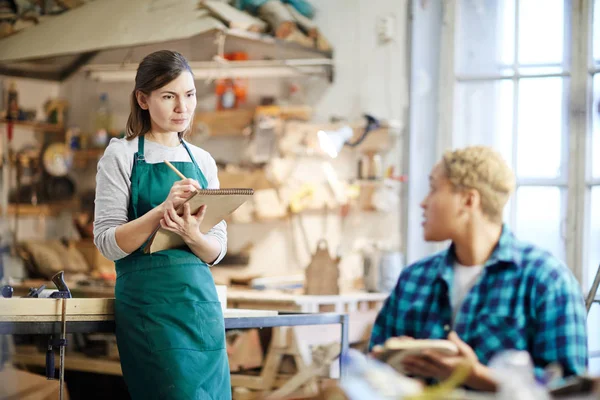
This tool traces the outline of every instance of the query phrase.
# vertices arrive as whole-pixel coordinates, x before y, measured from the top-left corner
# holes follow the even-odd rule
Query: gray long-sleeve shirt
[[[131,192],[131,175],[135,154],[138,148],[138,140],[115,139],[111,140],[97,166],[95,208],[94,231],[94,243],[102,254],[110,260],[117,260],[125,257],[129,254],[122,250],[116,242],[115,233],[117,227],[128,222],[128,208]],[[160,163],[166,160],[173,162],[181,161],[192,162],[185,148],[181,144],[176,147],[168,147],[145,139],[144,148],[145,163]],[[202,149],[186,142],[187,145],[208,182],[208,188],[219,188],[219,183],[216,163],[210,154]],[[225,255],[227,248],[226,222],[222,221],[206,233],[217,239],[221,245],[221,250],[217,259],[212,265],[217,264]]]

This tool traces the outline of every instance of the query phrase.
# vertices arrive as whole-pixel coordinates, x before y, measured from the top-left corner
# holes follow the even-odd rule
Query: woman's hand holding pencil
[[[176,169],[172,164],[167,161],[164,162],[183,180],[175,182],[172,187],[167,198],[162,205],[165,210],[172,208],[177,209],[191,196],[197,191],[201,189],[200,185],[196,180],[187,178]]]
[[[182,180],[174,183],[168,198],[165,202],[163,217],[160,222],[160,226],[165,229],[180,235],[188,245],[195,243],[201,240],[200,225],[204,217],[206,210],[206,206],[202,206],[195,215],[191,215],[189,203],[184,202],[197,190],[201,189],[198,182],[192,179],[187,178],[169,162],[165,160],[165,164],[175,172]],[[177,214],[178,207],[184,203],[183,212],[181,216]]]

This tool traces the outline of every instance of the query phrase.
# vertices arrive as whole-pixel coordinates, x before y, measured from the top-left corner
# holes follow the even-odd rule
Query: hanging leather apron
[[[231,399],[230,374],[225,345],[224,321],[213,278],[208,266],[187,248],[165,250],[151,254],[144,254],[141,248],[116,263],[117,280],[115,290],[115,314],[117,343],[124,377],[132,399]],[[129,221],[136,219],[163,202],[167,197],[174,182],[180,179],[165,163],[147,164],[144,158],[144,137],[140,136],[131,176],[131,195],[129,209]],[[197,180],[203,188],[207,188],[208,183],[186,144],[182,143],[193,162],[172,162],[174,166],[186,176]]]

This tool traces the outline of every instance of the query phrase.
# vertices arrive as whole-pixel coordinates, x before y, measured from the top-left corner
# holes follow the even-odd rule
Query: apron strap
[[[137,208],[138,204],[139,192],[139,175],[140,177],[139,171],[136,173],[131,175],[135,175],[135,183],[133,180],[131,183],[131,200],[133,215],[136,220],[138,217]],[[138,151],[134,157],[134,171],[138,165],[145,162],[144,151],[144,135],[140,135],[138,138]]]
[[[200,184],[202,188],[208,188],[208,182],[205,176],[200,168],[197,163],[195,158],[188,147],[183,139],[180,140],[182,144],[186,150],[191,160],[199,172],[200,174]]]
[[[144,153],[144,135],[140,135],[138,138],[138,151],[136,156],[136,160],[138,161],[142,161],[145,160]]]

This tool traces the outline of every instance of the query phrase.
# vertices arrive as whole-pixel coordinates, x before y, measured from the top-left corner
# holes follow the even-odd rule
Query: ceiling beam
[[[94,51],[90,52],[86,52],[81,55],[73,62],[59,73],[60,79],[58,80],[63,81],[69,77],[87,63],[94,57],[98,54],[98,51]]]

